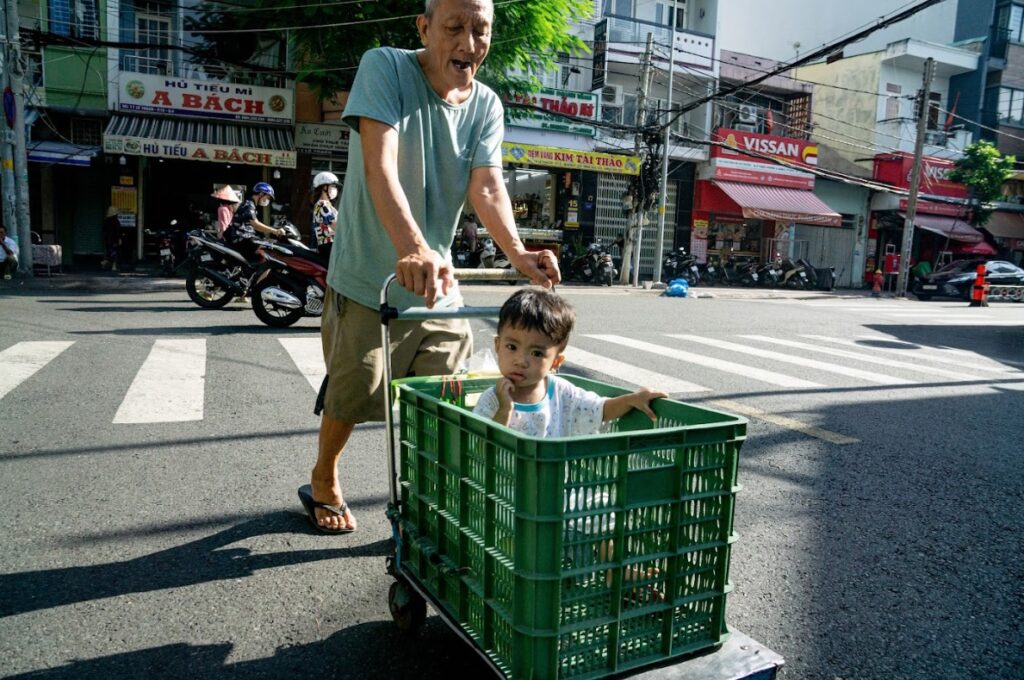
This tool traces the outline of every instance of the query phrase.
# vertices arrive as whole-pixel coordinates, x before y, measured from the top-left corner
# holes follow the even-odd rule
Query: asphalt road
[[[343,458],[342,482],[361,528],[350,536],[326,537],[311,532],[295,496],[314,460],[318,422],[311,412],[315,392],[292,356],[297,351],[316,358],[317,322],[309,319],[286,331],[265,328],[240,304],[219,312],[199,310],[176,288],[125,288],[112,292],[73,290],[0,291],[0,674],[12,677],[99,678],[216,677],[440,678],[481,675],[483,666],[434,615],[415,638],[397,632],[386,609],[388,549],[383,426],[360,426]],[[968,310],[963,303],[925,303],[853,297],[668,299],[637,290],[564,288],[580,315],[568,371],[619,383],[693,384],[675,396],[714,408],[732,406],[751,418],[743,451],[727,621],[786,658],[785,678],[1013,677],[1024,665],[1022,634],[1024,479],[1021,463],[1024,398],[1024,304]],[[181,374],[201,383],[200,419],[170,423],[178,393],[137,422],[115,422],[155,346],[169,340],[200,340],[205,360],[196,370],[192,354],[181,360]],[[58,352],[21,380],[11,367],[17,351]],[[466,287],[470,303],[498,304],[511,289],[504,285]],[[492,328],[476,321],[478,346],[490,346]]]

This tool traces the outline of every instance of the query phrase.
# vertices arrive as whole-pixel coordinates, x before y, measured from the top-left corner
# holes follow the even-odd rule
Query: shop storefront
[[[99,259],[104,251],[102,225],[107,204],[104,191],[106,175],[99,146],[47,140],[32,140],[27,145],[31,208],[33,227],[43,245],[60,246],[62,264],[71,265],[77,260]]]
[[[1019,266],[1024,262],[1024,212],[1006,209],[998,209],[992,213],[988,221],[983,225],[985,230],[991,234],[998,247],[998,256]]]
[[[807,239],[798,239],[797,225],[804,229],[830,229],[842,226],[842,216],[813,193],[815,176],[800,168],[814,168],[818,150],[814,142],[722,128],[713,133],[713,140],[723,143],[711,147],[709,162],[699,169],[695,190],[691,243],[692,253],[700,260],[746,257],[762,261],[779,257],[798,258],[807,256]],[[772,162],[774,157],[784,164]]]
[[[133,73],[121,73],[116,108],[102,139],[105,153],[118,160],[110,182],[111,204],[119,207],[121,224],[135,224],[135,253],[139,259],[149,255],[153,232],[168,228],[173,219],[179,228],[195,228],[211,221],[216,205],[209,195],[217,185],[230,184],[246,191],[259,180],[274,184],[279,202],[274,207],[287,215],[295,165],[293,92],[286,89],[207,81],[199,81]],[[263,219],[270,221],[269,210]]]
[[[935,268],[951,260],[973,255],[990,255],[996,252],[984,239],[983,234],[969,224],[969,213],[965,201],[969,193],[965,186],[948,180],[946,175],[954,166],[953,161],[925,156],[922,160],[920,191],[921,196],[944,197],[949,201],[919,199],[916,206],[915,227],[911,252],[911,264],[923,261],[929,262]],[[893,275],[898,268],[897,260],[902,244],[908,197],[891,193],[877,193],[871,198],[865,276],[866,280],[877,268]],[[913,155],[899,152],[875,155],[873,179],[877,182],[908,190],[913,166]]]
[[[572,243],[574,249],[601,236],[598,232],[598,186],[603,177],[623,178],[639,173],[639,157],[505,142],[502,147],[507,191],[512,199],[516,222],[524,239],[546,247]]]

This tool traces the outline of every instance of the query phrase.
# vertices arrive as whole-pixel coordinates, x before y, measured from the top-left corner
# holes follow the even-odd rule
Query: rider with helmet
[[[247,259],[253,259],[257,247],[251,242],[258,232],[278,237],[286,235],[284,230],[265,225],[257,219],[257,206],[266,208],[275,197],[273,186],[265,182],[259,182],[253,186],[251,198],[245,201],[238,207],[233,216],[230,225],[224,234],[225,241],[241,253]]]
[[[325,171],[317,174],[313,180],[313,187],[312,230],[316,248],[319,254],[329,258],[335,235],[334,226],[337,220],[338,212],[333,202],[338,197],[338,177],[333,173]]]

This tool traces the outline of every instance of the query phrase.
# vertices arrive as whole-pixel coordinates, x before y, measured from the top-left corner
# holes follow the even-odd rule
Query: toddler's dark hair
[[[567,343],[575,322],[575,311],[568,301],[550,290],[535,286],[529,286],[518,291],[508,298],[500,309],[497,329],[499,333],[507,326],[539,331],[563,348]]]

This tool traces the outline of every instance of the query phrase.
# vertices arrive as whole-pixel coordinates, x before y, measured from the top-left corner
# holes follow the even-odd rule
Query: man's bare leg
[[[319,435],[318,457],[311,476],[312,495],[316,501],[337,506],[341,504],[343,500],[341,493],[337,467],[341,455],[354,428],[356,423],[336,420],[323,413]],[[318,524],[327,530],[355,529],[357,524],[353,515],[348,510],[342,518],[319,507],[315,511]]]

